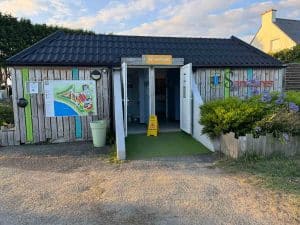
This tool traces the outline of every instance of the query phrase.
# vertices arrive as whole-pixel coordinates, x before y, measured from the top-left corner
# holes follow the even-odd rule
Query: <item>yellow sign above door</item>
[[[172,65],[173,61],[172,55],[143,55],[142,57],[145,64],[152,65]]]

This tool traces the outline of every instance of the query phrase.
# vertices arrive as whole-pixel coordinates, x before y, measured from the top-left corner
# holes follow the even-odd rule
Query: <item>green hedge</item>
[[[11,104],[9,103],[0,103],[0,125],[13,124],[14,122],[14,117],[13,108]]]
[[[273,54],[274,57],[285,63],[299,62],[300,64],[300,45],[298,45],[290,49],[286,49],[279,52]]]
[[[287,133],[295,135],[300,133],[300,115],[299,111],[300,101],[300,92],[291,91],[283,95],[275,92],[273,93],[266,93],[252,97],[246,100],[232,97],[224,100],[217,100],[208,102],[201,106],[201,115],[200,122],[204,127],[202,131],[203,134],[207,134],[211,137],[216,137],[230,132],[234,132],[236,136],[242,136],[248,133],[254,133],[255,135],[259,135],[267,133],[272,133],[277,136],[280,133]]]

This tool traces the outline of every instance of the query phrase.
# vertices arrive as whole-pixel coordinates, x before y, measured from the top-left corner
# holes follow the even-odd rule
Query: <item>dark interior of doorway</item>
[[[142,133],[146,132],[149,115],[149,75],[148,69],[142,68],[128,68],[127,73],[127,88],[128,100],[127,115],[128,133]]]
[[[164,68],[160,69],[155,69],[155,109],[158,119],[161,130],[162,129],[176,130],[179,129],[180,113],[180,72],[179,68],[169,68],[167,69]]]

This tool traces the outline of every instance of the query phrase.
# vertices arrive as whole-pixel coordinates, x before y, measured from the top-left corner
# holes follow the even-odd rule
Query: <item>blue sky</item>
[[[0,0],[0,11],[19,17],[29,18],[35,23],[44,23],[54,25],[59,25],[71,28],[78,28],[95,31],[97,33],[108,33],[138,35],[181,36],[204,37],[229,37],[232,35],[239,37],[246,41],[250,41],[253,36],[260,26],[260,14],[268,9],[273,8],[278,9],[277,16],[283,18],[300,19],[300,0],[264,0],[260,1],[254,0],[147,0],[117,0],[113,1],[101,0]]]

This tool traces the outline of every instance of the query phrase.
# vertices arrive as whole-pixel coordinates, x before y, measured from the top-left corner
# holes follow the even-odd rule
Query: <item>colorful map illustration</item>
[[[82,116],[93,115],[97,114],[96,86],[95,81],[87,80],[57,80],[53,81],[47,81],[45,84],[45,94],[46,112],[47,116]]]

